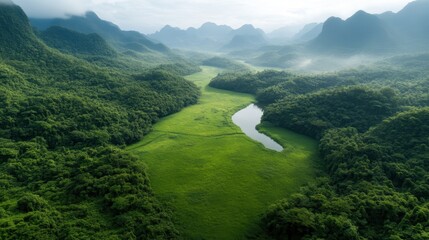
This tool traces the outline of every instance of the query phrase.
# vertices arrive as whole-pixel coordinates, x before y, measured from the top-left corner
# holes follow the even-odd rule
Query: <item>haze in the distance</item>
[[[215,1],[209,0],[60,0],[13,0],[16,4],[20,5],[30,17],[44,18],[63,17],[70,15],[79,15],[89,10],[95,11],[101,17],[117,24],[123,29],[136,30],[146,33],[152,33],[168,24],[182,28],[193,27],[198,27],[202,24],[209,21],[219,24],[225,24],[236,28],[244,24],[252,24],[268,32],[277,28],[285,26],[293,26],[297,27],[312,22],[322,22],[331,16],[346,18],[358,10],[364,10],[370,13],[381,13],[387,11],[398,11],[407,4],[409,0],[304,0],[297,1],[293,0],[219,0]]]

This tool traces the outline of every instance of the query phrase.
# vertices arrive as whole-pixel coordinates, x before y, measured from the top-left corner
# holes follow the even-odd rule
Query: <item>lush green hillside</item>
[[[119,149],[108,147],[89,148],[81,150],[68,150],[54,151],[48,150],[43,138],[36,138],[32,141],[20,142],[7,139],[1,139],[0,157],[2,161],[0,168],[1,173],[0,226],[0,239],[128,239],[134,237],[141,239],[167,239],[176,238],[178,233],[171,221],[169,214],[154,197],[145,170],[135,163],[135,159]]]
[[[144,70],[138,74],[130,74],[120,70],[101,68],[85,61],[49,48],[34,34],[23,11],[17,6],[0,4],[0,113],[0,239],[174,239],[179,235],[166,208],[154,197],[145,168],[136,163],[136,159],[117,147],[140,140],[160,118],[175,112],[197,101],[199,94],[198,87],[181,77],[162,70]],[[86,36],[71,34],[85,41],[76,43],[85,45]],[[99,52],[91,52],[91,56],[100,57]],[[61,46],[68,45],[62,41]],[[123,61],[125,67],[129,62]]]
[[[176,75],[183,76],[190,75],[201,71],[201,68],[194,64],[183,61],[182,61],[178,63],[164,64],[159,65],[153,69],[157,70],[166,71]]]
[[[227,59],[195,53],[175,52],[137,32],[121,30],[118,26],[101,19],[94,13],[62,19],[33,19],[32,24],[43,31],[35,32],[21,8],[6,0],[0,2],[0,239],[10,240],[21,239],[256,239],[337,239],[376,240],[429,239],[429,54],[394,57],[372,65],[332,73],[302,74],[268,70],[252,74],[241,64]],[[237,30],[208,23],[197,29],[180,30],[166,27],[163,36],[184,45],[195,42],[207,49],[231,50],[260,64],[280,67],[322,63],[320,59],[307,59],[308,49],[346,54],[426,50],[428,45],[428,0],[417,0],[398,13],[373,15],[360,11],[346,21],[331,17],[324,25],[321,34],[309,44],[289,47],[267,46],[263,31],[247,24]],[[281,152],[275,152],[248,138],[231,120],[231,115],[256,99],[264,107],[264,121],[257,129],[275,138],[285,149]],[[230,70],[224,74],[214,67],[199,67],[185,55],[197,56],[195,62]]]
[[[67,53],[76,54],[97,55],[101,56],[114,57],[117,53],[108,45],[106,41],[97,34],[83,34],[76,32],[60,27],[55,26],[47,29],[40,34],[40,36],[47,45],[53,48],[55,48]]]
[[[54,26],[58,26],[73,31],[84,34],[96,34],[100,36],[110,44],[116,51],[120,53],[120,59],[103,57],[100,55],[95,55],[91,58],[85,55],[85,59],[95,63],[101,66],[105,66],[111,68],[118,68],[118,64],[123,69],[128,67],[130,61],[134,62],[131,70],[138,68],[149,67],[155,67],[160,64],[169,64],[172,62],[188,62],[185,57],[180,56],[161,43],[157,43],[149,39],[144,35],[138,32],[132,31],[124,31],[114,24],[99,18],[94,12],[88,12],[83,16],[72,16],[66,19],[30,19],[32,26],[42,32]],[[68,39],[62,31],[62,40],[58,42],[58,31],[56,37],[55,47],[59,47],[59,49],[70,49],[70,43],[64,42],[64,38]],[[60,47],[56,45],[61,44]]]
[[[400,56],[366,67],[329,74],[317,75],[297,75],[273,71],[254,74],[218,75],[210,85],[227,89],[243,91],[257,94],[257,99],[266,104],[264,119],[281,126],[321,139],[319,148],[326,177],[304,188],[297,194],[290,196],[284,195],[285,199],[274,204],[266,212],[261,221],[262,231],[254,237],[260,239],[425,239],[429,237],[428,199],[429,193],[428,168],[429,139],[428,99],[427,88],[429,82],[427,66],[427,54],[415,56]]]
[[[138,73],[148,69],[167,71],[174,74],[183,76],[195,73],[200,71],[199,67],[195,64],[189,61],[179,58],[172,58],[172,63],[164,60],[160,61],[164,64],[158,64],[160,59],[151,59],[144,55],[136,55],[130,56],[124,53],[120,53],[111,47],[109,43],[108,43],[96,33],[86,34],[79,33],[65,28],[55,26],[49,28],[42,32],[37,33],[40,38],[50,47],[57,49],[63,53],[72,54],[76,57],[101,67],[138,74]],[[180,61],[175,61],[180,59]]]
[[[34,38],[34,35],[28,21],[27,17],[23,11],[17,6],[10,4],[6,4],[0,3],[0,25],[2,32],[0,39],[1,44],[0,47],[0,53],[3,58],[22,60],[22,58],[29,56],[35,59],[41,51],[38,47],[41,42]]]
[[[401,113],[388,119],[364,134],[359,134],[354,128],[335,129],[326,133],[321,141],[320,150],[331,180],[320,180],[318,184],[307,187],[298,194],[288,199],[273,205],[263,218],[263,225],[267,234],[275,239],[293,239],[316,238],[341,239],[424,239],[428,238],[429,220],[429,204],[427,200],[429,195],[429,184],[428,179],[429,169],[427,164],[429,148],[429,142],[427,138],[429,134],[429,109],[423,108]]]
[[[338,88],[331,90],[295,96],[287,97],[267,107],[264,113],[264,120],[297,132],[317,138],[321,136],[324,131],[331,128],[349,127],[353,127],[363,132],[373,125],[390,116],[397,111],[397,103],[393,89],[385,89],[378,91],[371,90],[363,87],[354,87],[352,88]]]
[[[426,90],[429,83],[428,77],[429,73],[428,62],[429,54],[421,54],[419,55],[407,55],[394,57],[375,63],[370,66],[363,66],[351,69],[344,70],[333,73],[315,74],[297,74],[281,71],[264,71],[253,74],[228,73],[219,75],[211,81],[210,86],[222,89],[255,94],[258,102],[265,104],[270,104],[280,100],[287,96],[294,96],[300,94],[314,93],[321,89],[349,86],[356,86],[365,85],[371,88],[390,88],[395,90],[401,97],[397,100],[403,105],[409,105],[424,106],[429,100],[428,94]]]
[[[150,51],[161,52],[169,52],[168,48],[162,44],[152,42],[143,35],[137,32],[131,31],[122,31],[119,27],[114,24],[101,19],[93,12],[87,12],[85,16],[73,16],[67,19],[31,19],[31,24],[39,30],[45,30],[52,26],[58,26],[82,33],[87,34],[96,33],[105,39],[112,42],[116,46],[124,49],[128,49],[140,52]]]
[[[255,74],[247,73],[244,74],[240,73],[226,73],[217,75],[210,83],[211,88],[212,87],[229,90],[246,93],[251,93],[255,94],[260,89],[266,88],[277,84],[293,76],[289,73],[276,71],[266,70]]]

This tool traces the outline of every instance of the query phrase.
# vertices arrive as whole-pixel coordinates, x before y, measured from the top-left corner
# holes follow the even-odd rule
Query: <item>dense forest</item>
[[[397,102],[395,98],[395,94],[392,89],[372,90],[367,87],[349,87],[345,88],[336,88],[312,93],[286,97],[266,108],[266,112],[263,119],[280,126],[314,137],[319,138],[325,130],[332,128],[346,127],[347,126],[356,128],[360,131],[364,131],[397,111]]]
[[[188,105],[196,103],[200,93],[197,87],[180,76],[200,69],[185,62],[179,65],[165,64],[155,68],[144,68],[138,72],[136,66],[122,59],[123,66],[115,68],[106,68],[87,60],[84,56],[117,57],[119,53],[96,34],[86,35],[59,28],[52,28],[43,33],[35,34],[22,10],[17,6],[0,4],[0,102],[0,239],[171,239],[179,236],[169,212],[153,195],[148,177],[143,167],[137,163],[135,158],[126,153],[120,147],[140,140],[160,118],[178,111]]]
[[[306,75],[275,71],[265,71],[254,74],[221,74],[212,80],[211,86],[224,89],[249,93],[256,95],[258,102],[264,106],[264,120],[320,140],[319,150],[325,172],[319,179],[305,187],[298,193],[272,205],[261,219],[261,227],[263,231],[255,238],[293,239],[429,239],[429,131],[428,54],[423,55],[395,57],[378,63],[371,67],[364,67],[333,73]]]
[[[391,88],[401,94],[400,102],[405,105],[418,105],[422,106],[427,105],[429,97],[427,90],[428,84],[427,77],[429,70],[429,54],[422,54],[420,55],[409,55],[390,58],[376,63],[370,66],[360,66],[353,69],[344,70],[332,73],[308,74],[300,74],[281,71],[267,70],[255,74],[247,73],[227,73],[218,75],[210,84],[210,86],[223,89],[254,94],[258,102],[265,105],[275,102],[282,99],[287,96],[310,93],[318,91],[322,89],[327,89],[344,86],[349,86],[364,85],[371,88]]]
[[[125,31],[90,12],[83,16],[75,16],[68,19],[32,20],[34,29],[20,7],[6,1],[0,4],[0,240],[31,239],[37,240],[54,239],[181,239],[172,210],[154,195],[146,169],[139,159],[124,150],[125,146],[135,143],[147,135],[159,120],[197,102],[201,93],[196,85],[183,77],[201,71],[199,64],[224,69],[210,82],[210,87],[252,94],[264,110],[263,121],[306,135],[319,141],[321,175],[294,194],[272,204],[260,218],[259,230],[251,229],[248,237],[254,239],[357,239],[421,240],[429,238],[429,54],[409,55],[389,58],[371,65],[329,73],[308,74],[270,70],[253,73],[241,62],[222,57],[196,53],[177,53],[163,44],[154,42],[137,32]],[[295,56],[263,55],[277,65],[279,58]],[[185,54],[200,56],[191,60]]]

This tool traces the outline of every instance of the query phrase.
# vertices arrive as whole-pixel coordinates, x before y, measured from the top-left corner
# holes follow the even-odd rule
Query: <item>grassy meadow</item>
[[[280,153],[266,149],[259,143],[252,140],[242,133],[239,128],[232,123],[231,117],[235,112],[251,103],[255,99],[250,95],[214,89],[207,86],[208,82],[220,71],[214,68],[204,67],[202,72],[186,77],[201,87],[202,96],[198,103],[164,119],[155,125],[153,131],[140,142],[128,147],[128,151],[140,157],[142,162],[147,168],[155,194],[173,209],[178,227],[185,239],[242,239],[251,231],[257,229],[257,221],[269,205],[297,191],[301,185],[312,180],[315,174],[315,165],[317,161],[317,142],[306,137],[285,130],[267,126],[262,126],[263,131],[267,132],[286,148]]]

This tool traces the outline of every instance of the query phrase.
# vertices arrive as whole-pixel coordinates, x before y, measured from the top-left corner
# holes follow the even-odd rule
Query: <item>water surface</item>
[[[240,127],[243,132],[250,138],[263,144],[266,148],[274,150],[279,152],[283,151],[283,147],[269,137],[257,131],[256,126],[260,124],[263,112],[259,107],[254,104],[250,104],[250,105],[234,114],[232,117],[232,120],[236,125]]]

